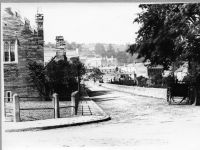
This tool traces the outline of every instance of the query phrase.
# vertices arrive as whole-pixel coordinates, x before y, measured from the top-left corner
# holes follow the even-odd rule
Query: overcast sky
[[[102,43],[125,44],[134,42],[136,37],[135,33],[138,29],[138,25],[133,23],[134,18],[135,18],[137,13],[141,11],[138,7],[138,3],[19,3],[11,4],[7,3],[2,5],[2,7],[7,7],[9,6],[20,11],[21,15],[28,18],[33,26],[35,23],[35,18],[34,18],[38,8],[44,15],[44,37],[46,43],[51,42],[55,43],[55,37],[59,35],[63,35],[65,40],[70,42],[74,41],[80,43],[95,43],[99,42]]]

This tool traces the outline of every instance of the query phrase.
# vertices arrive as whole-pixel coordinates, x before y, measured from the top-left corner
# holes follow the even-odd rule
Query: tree
[[[56,48],[56,45],[50,42],[49,42],[44,46],[52,48]]]
[[[30,80],[31,84],[32,82],[33,84],[38,91],[41,97],[46,97],[43,99],[47,100],[50,100],[51,91],[49,82],[48,78],[45,73],[45,70],[43,64],[35,62],[36,61],[30,61],[28,64]]]
[[[125,51],[119,51],[118,53],[117,51],[116,57],[119,64],[126,64],[127,62],[128,55],[127,54]]]
[[[116,55],[115,50],[114,49],[111,43],[110,45],[109,43],[108,48],[106,54],[108,58],[109,56],[109,58],[113,56],[114,58]]]
[[[135,44],[130,45],[127,51],[132,54],[138,52],[140,57],[144,57],[146,61],[150,59],[151,65],[155,65],[160,64],[164,66],[164,69],[169,69],[170,66],[174,66],[174,64],[180,65],[184,61],[189,61],[189,72],[193,78],[193,82],[197,82],[196,78],[200,74],[200,70],[197,70],[198,66],[200,66],[200,49],[199,51],[200,43],[200,4],[180,4],[172,4],[140,5],[139,7],[143,10],[134,21],[134,23],[139,23],[141,26],[138,33]],[[175,63],[179,61],[181,63]]]
[[[71,50],[72,48],[71,44],[67,41],[65,41],[65,47],[67,50]]]
[[[95,53],[103,57],[107,56],[106,55],[106,53],[104,45],[100,43],[97,43],[95,46]]]
[[[105,74],[101,72],[99,68],[93,68],[89,76],[89,78],[91,78],[95,80],[99,80],[102,79],[102,75]]]
[[[70,42],[66,41],[65,42],[66,46],[65,44],[66,49],[71,50],[75,50],[77,47],[81,52],[82,48],[82,45],[75,42],[68,43]]]
[[[33,83],[38,90],[41,96],[45,97],[46,100],[49,100],[51,95],[54,93],[56,93],[60,96],[60,100],[65,100],[70,98],[72,92],[78,89],[78,81],[81,77],[81,76],[85,74],[85,68],[83,64],[78,60],[74,60],[70,63],[67,59],[56,61],[53,58],[52,61],[45,67],[41,64],[36,63],[38,62],[29,62],[28,66],[32,83]]]
[[[200,4],[159,4],[155,5],[140,5],[139,7],[143,10],[133,22],[141,24],[141,28],[139,29],[137,38],[135,44],[129,46],[128,52],[132,53],[139,52],[139,57],[144,56],[145,60],[149,59],[152,64],[162,64],[165,68],[169,68],[173,62],[181,60],[188,60],[192,58],[199,62],[200,60],[200,53],[197,49],[200,43],[199,40],[199,24]]]

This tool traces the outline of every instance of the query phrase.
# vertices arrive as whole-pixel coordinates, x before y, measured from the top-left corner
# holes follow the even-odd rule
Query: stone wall
[[[16,40],[17,40],[17,44],[18,62],[8,63],[9,64],[4,63],[4,85],[5,91],[12,91],[12,94],[16,93],[20,96],[39,96],[38,92],[31,82],[28,74],[29,71],[27,67],[28,62],[32,60],[40,63],[44,63],[44,54],[43,45],[44,41],[43,36],[44,35],[38,36],[38,32],[37,30],[33,30],[29,24],[22,19],[20,15],[16,13],[9,8],[6,8],[3,12],[2,18],[3,32],[3,41]]]
[[[125,92],[137,95],[145,96],[150,97],[165,99],[167,98],[167,89],[161,88],[149,88],[143,87],[131,86],[127,86],[114,84],[102,83],[101,86],[112,89]]]

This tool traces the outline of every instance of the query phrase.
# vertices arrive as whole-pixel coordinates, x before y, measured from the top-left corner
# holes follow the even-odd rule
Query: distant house
[[[39,95],[38,91],[34,87],[32,83],[30,83],[29,71],[27,65],[29,61],[36,61],[40,63],[44,64],[44,52],[43,47],[44,43],[43,32],[43,14],[38,13],[35,17],[36,21],[37,29],[31,29],[30,23],[28,19],[22,19],[19,13],[15,11],[10,8],[6,8],[2,13],[2,17],[3,39],[3,47],[2,51],[3,51],[4,75],[4,90],[5,90],[4,94],[8,101],[10,101],[13,94],[16,93],[20,96],[35,96]]]
[[[143,64],[145,63],[135,63],[134,65],[136,77],[142,76],[148,78],[148,72],[147,67]]]
[[[99,67],[99,68],[102,73],[109,74],[115,74],[116,72],[116,67],[115,66],[111,66],[109,67]]]
[[[101,62],[102,58],[100,57],[87,57],[85,61],[85,65],[87,68],[91,68],[96,67],[96,68],[101,66]]]
[[[147,67],[148,75],[149,78],[151,79],[153,76],[158,75],[162,76],[163,72],[164,72],[163,67],[162,65],[158,65],[156,66],[151,66]]]
[[[110,66],[116,66],[118,62],[117,63],[117,59],[113,57],[113,56],[109,58],[106,56],[107,57],[102,57],[101,62],[101,66],[105,67]]]

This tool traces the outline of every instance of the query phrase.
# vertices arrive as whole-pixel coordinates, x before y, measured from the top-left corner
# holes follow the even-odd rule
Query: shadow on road
[[[93,101],[98,102],[105,101],[109,101],[116,100],[116,97],[110,97],[108,98],[93,98],[92,97]]]
[[[87,92],[90,98],[91,96],[92,100],[96,102],[107,101],[115,100],[116,97],[102,98],[98,98],[95,96],[100,96],[105,95],[111,92],[109,91],[104,91],[106,90],[98,91],[93,91],[87,88],[86,87]]]
[[[88,95],[91,97],[99,96],[108,94],[109,93],[111,92],[107,91],[91,91],[90,89],[86,88]]]

